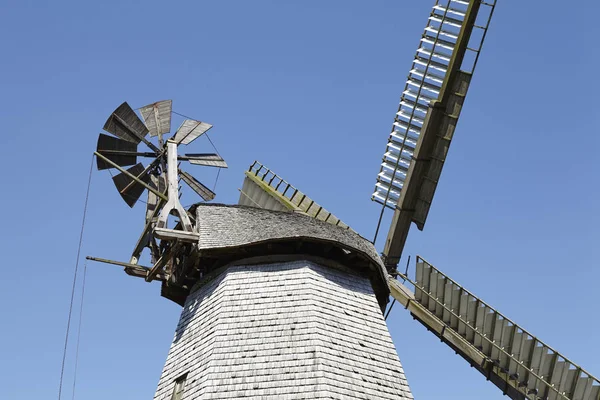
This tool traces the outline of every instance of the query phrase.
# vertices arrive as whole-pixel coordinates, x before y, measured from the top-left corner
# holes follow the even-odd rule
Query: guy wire
[[[73,305],[76,285],[79,262],[86,217],[89,194],[91,183],[93,167],[94,155],[92,156],[85,199],[82,220],[75,266],[72,287],[67,323],[61,368],[58,395],[58,399],[61,399],[65,364],[67,351],[70,327],[71,322]]]

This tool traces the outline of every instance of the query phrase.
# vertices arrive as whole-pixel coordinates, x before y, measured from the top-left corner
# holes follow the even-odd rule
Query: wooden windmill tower
[[[373,200],[394,213],[381,257],[372,244],[306,195],[256,161],[246,173],[238,205],[198,203],[185,210],[179,201],[178,179],[182,179],[205,200],[214,199],[214,193],[178,167],[179,160],[207,166],[227,167],[219,154],[177,154],[178,146],[189,143],[212,126],[199,121],[186,120],[172,138],[162,140],[170,130],[171,101],[157,102],[141,109],[142,121],[125,102],[110,116],[104,129],[117,137],[100,135],[97,152],[99,169],[116,168],[121,172],[113,178],[120,194],[130,206],[148,189],[146,224],[128,262],[100,260],[123,266],[128,274],[162,282],[161,294],[184,307],[154,399],[313,398],[411,399],[412,395],[382,315],[390,296],[511,398],[600,400],[600,383],[588,373],[515,324],[418,256],[414,280],[396,270],[412,222],[423,229],[495,5],[495,0],[437,0],[430,15],[406,83],[378,175]],[[142,249],[150,248],[152,266],[139,265]],[[139,156],[154,158],[146,168],[136,162]],[[168,217],[174,213],[179,219],[171,229],[168,225]],[[152,151],[138,152],[137,145],[143,141]],[[147,134],[158,137],[158,146],[146,138]],[[404,286],[406,282],[414,284],[414,291]]]
[[[179,177],[205,200],[211,200],[215,194],[178,166],[180,161],[215,167],[227,167],[218,154],[177,154],[178,146],[188,144],[212,126],[196,120],[185,120],[172,137],[165,141],[162,137],[170,131],[171,101],[162,101],[139,109],[144,123],[125,102],[111,114],[103,129],[117,137],[100,134],[96,153],[99,169],[115,168],[121,172],[113,178],[120,195],[131,207],[147,189],[148,197],[145,225],[128,262],[89,258],[122,266],[129,275],[162,282],[161,295],[183,306],[180,321],[155,395],[156,399],[278,398],[282,396],[310,398],[343,398],[359,394],[364,398],[412,398],[383,316],[390,293],[385,268],[373,245],[321,208],[313,215],[316,204],[301,212],[291,213],[289,208],[275,206],[286,200],[271,198],[270,207],[199,203],[186,210],[179,201]],[[269,186],[256,180],[255,188],[248,193],[255,203],[264,201]],[[150,266],[140,265],[140,255],[145,248],[150,249]],[[145,168],[136,157],[148,157],[153,160]],[[136,148],[143,141],[151,152],[141,152]],[[168,227],[168,217],[174,214],[180,219]],[[149,134],[158,138],[158,145],[145,138]]]

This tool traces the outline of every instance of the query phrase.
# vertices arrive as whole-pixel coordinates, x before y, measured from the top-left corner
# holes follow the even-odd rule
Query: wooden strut
[[[193,226],[187,213],[179,201],[178,179],[177,166],[177,143],[172,140],[167,140],[167,193],[166,204],[161,211],[158,219],[157,226],[159,228],[167,228],[167,220],[170,213],[173,209],[178,214],[184,231],[191,232],[193,231]]]
[[[180,249],[181,245],[177,240],[169,249],[165,250],[156,262],[152,268],[148,270],[145,279],[147,282],[151,282],[160,273],[162,269],[171,258]],[[164,277],[166,275],[164,271],[161,272]]]
[[[154,280],[164,281],[166,279],[164,275],[159,273],[154,273],[148,281],[149,272],[152,270],[148,267],[142,266],[135,264],[128,263],[112,260],[94,257],[90,256],[86,256],[86,259],[93,261],[125,267],[125,272],[130,275],[138,277],[145,278],[148,282]]]
[[[183,242],[197,242],[198,234],[193,231],[193,226],[190,217],[179,201],[178,176],[177,163],[178,159],[177,152],[177,143],[172,140],[167,140],[167,192],[162,193],[143,181],[137,176],[124,169],[108,158],[96,151],[95,155],[133,180],[126,189],[135,182],[140,184],[157,196],[159,200],[156,207],[148,219],[132,253],[129,263],[92,257],[86,257],[91,260],[125,267],[125,272],[133,276],[142,277],[148,282],[155,280],[165,281],[169,278],[163,268],[177,251],[181,248]],[[144,267],[137,264],[142,250],[148,244],[150,229],[153,236],[162,240],[170,241],[172,245],[159,256],[152,268]],[[167,229],[168,215],[174,210],[181,220],[182,231]],[[160,210],[158,220],[153,228],[153,220]],[[156,161],[143,171],[148,171]]]
[[[147,244],[149,240],[144,240],[147,238],[152,227],[152,222],[158,213],[161,208],[164,201],[162,198],[159,198],[156,206],[152,213],[148,218],[148,219],[132,253],[130,260],[130,264],[136,264],[139,260],[140,255],[143,249]]]
[[[95,151],[94,154],[98,157],[129,177],[135,181],[140,184],[163,200],[168,201],[168,198],[157,190],[153,188],[145,182],[140,179],[106,157],[99,153],[100,152]]]
[[[137,177],[141,180],[142,177],[148,173],[151,169],[155,167],[155,166],[160,160],[160,156],[157,158],[144,169]],[[120,192],[122,194],[126,193],[134,184],[137,181],[132,181],[126,185]]]

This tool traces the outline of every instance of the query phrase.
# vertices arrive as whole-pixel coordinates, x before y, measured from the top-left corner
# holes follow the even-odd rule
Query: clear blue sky
[[[210,136],[231,167],[220,175],[217,190],[219,202],[236,203],[245,168],[256,158],[328,208],[363,235],[372,238],[379,209],[370,196],[406,74],[433,0],[423,1],[270,1],[154,2],[2,1],[0,16],[0,116],[2,123],[1,161],[4,172],[2,256],[0,384],[3,398],[56,399],[68,305],[89,165],[97,136],[108,114],[125,99],[135,107],[163,99],[173,99],[175,110],[215,124]],[[598,2],[589,0],[575,2],[498,0],[499,4],[424,233],[412,229],[406,253],[423,256],[485,300],[597,376],[600,372],[598,298],[600,235],[598,160],[599,137],[598,88]],[[159,295],[159,286],[126,276],[118,267],[89,263],[76,398],[89,400],[110,398],[147,399],[153,395],[181,309]],[[502,394],[398,307],[388,323],[416,399],[502,399]],[[82,255],[127,260],[143,223],[143,203],[129,210],[115,191],[108,173],[94,172]],[[65,375],[64,399],[71,398],[74,352],[71,345]],[[191,167],[187,169],[212,185],[215,171]],[[188,148],[194,152],[212,151],[207,142],[199,140]]]

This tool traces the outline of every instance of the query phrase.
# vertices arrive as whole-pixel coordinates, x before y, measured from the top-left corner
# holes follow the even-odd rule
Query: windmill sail
[[[344,229],[352,230],[351,228],[330,212],[266,167],[256,160],[245,173],[246,177],[243,184],[238,204],[278,211],[290,211],[302,213],[317,219],[340,227]]]
[[[137,146],[135,143],[107,135],[103,134],[99,134],[97,145],[97,151],[113,162],[120,166],[127,166],[137,164],[137,157],[135,153],[137,150]],[[102,170],[112,168],[112,166],[100,158],[97,158],[97,166],[98,170]],[[126,153],[134,153],[132,154],[128,154]]]
[[[391,208],[395,211],[383,254],[388,267],[395,266],[399,260],[411,221],[415,222],[419,229],[423,228],[464,101],[495,6],[495,1],[483,2],[479,0],[437,0],[430,15],[406,81],[381,165],[372,199],[386,208]]]
[[[122,172],[113,177],[113,181],[124,201],[132,208],[144,191],[146,187],[135,181],[128,175]],[[150,180],[150,178],[147,170],[145,170],[142,164],[139,163],[126,170],[131,174],[147,184]]]
[[[172,100],[164,100],[162,101],[156,102],[143,107],[140,110],[142,117],[151,137],[168,133],[171,129]]]
[[[415,287],[414,294],[399,282],[390,277],[389,282],[393,297],[408,309],[412,315],[445,343],[450,346],[512,399],[587,400],[596,400],[600,398],[600,381],[580,367],[471,293],[423,259],[418,256],[416,267],[416,278],[414,282],[408,279]]]
[[[137,115],[131,108],[127,102],[124,102],[113,112],[106,122],[103,129],[124,140],[139,144],[145,137],[149,131]]]
[[[185,159],[191,163],[191,164],[207,166],[222,168],[228,168],[227,164],[223,158],[220,155],[212,153],[197,153],[193,154],[185,154]]]
[[[175,134],[174,139],[177,144],[183,144],[187,145],[210,129],[213,125],[203,122],[189,119],[185,119]]]
[[[182,180],[203,199],[207,201],[213,200],[215,196],[216,196],[214,192],[209,189],[204,185],[192,176],[186,172],[180,170],[179,172]]]

